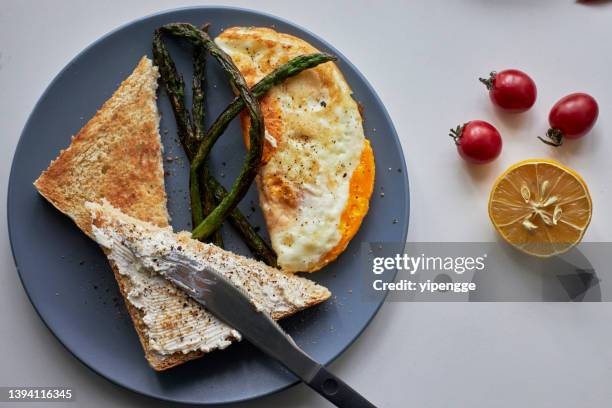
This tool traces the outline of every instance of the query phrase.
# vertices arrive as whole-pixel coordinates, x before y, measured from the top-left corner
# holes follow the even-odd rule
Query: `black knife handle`
[[[356,391],[321,365],[320,368],[311,380],[305,383],[316,391],[322,396],[335,405],[340,408],[377,408]]]

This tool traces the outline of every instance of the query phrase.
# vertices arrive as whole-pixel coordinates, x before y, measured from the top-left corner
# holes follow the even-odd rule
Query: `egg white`
[[[273,247],[277,253],[279,266],[286,271],[312,271],[322,267],[321,261],[340,241],[342,237],[339,226],[349,198],[351,176],[359,164],[365,141],[361,115],[357,104],[352,97],[352,92],[339,69],[332,63],[327,63],[302,73],[271,90],[262,102],[266,128],[266,149],[269,153],[257,179],[261,206],[266,220]],[[232,58],[251,86],[277,66],[299,55],[316,52],[315,48],[300,39],[265,28],[248,28],[236,27],[225,31],[214,41]]]

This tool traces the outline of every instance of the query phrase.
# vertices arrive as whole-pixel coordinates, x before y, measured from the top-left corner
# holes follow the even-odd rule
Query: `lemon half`
[[[495,228],[506,241],[523,252],[540,257],[548,257],[561,254],[580,242],[590,222],[592,213],[592,202],[587,186],[579,174],[557,162],[545,159],[530,159],[515,164],[505,171],[495,182],[490,194],[488,208],[490,218]]]

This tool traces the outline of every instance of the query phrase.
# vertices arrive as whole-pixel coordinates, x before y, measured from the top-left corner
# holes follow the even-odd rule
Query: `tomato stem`
[[[479,81],[485,85],[487,89],[488,90],[492,90],[494,87],[494,83],[497,73],[496,71],[492,71],[489,75],[489,78],[485,79],[486,78],[479,78]]]
[[[450,131],[449,136],[454,139],[455,144],[458,145],[460,144],[460,140],[465,124],[461,125],[459,125],[454,129],[451,128]]]
[[[554,128],[549,128],[546,134],[547,139],[538,136],[538,139],[542,141],[542,142],[551,146],[558,147],[562,145],[563,143],[563,133],[560,129]]]

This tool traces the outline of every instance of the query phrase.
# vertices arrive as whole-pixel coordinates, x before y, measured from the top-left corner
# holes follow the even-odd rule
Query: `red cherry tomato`
[[[490,98],[494,105],[510,112],[518,113],[523,112],[529,109],[534,105],[537,95],[537,89],[534,81],[525,73],[519,70],[513,69],[510,69],[499,72],[491,71],[489,79],[479,78],[480,81],[485,84],[489,92]]]
[[[450,135],[455,141],[460,156],[467,161],[478,164],[482,164],[490,162],[497,158],[501,152],[502,146],[502,140],[500,135],[496,128],[487,122],[478,120],[474,120],[469,122],[450,131]]]
[[[543,142],[556,147],[562,145],[564,138],[571,139],[577,139],[582,137],[588,133],[594,125],[597,119],[599,111],[597,103],[593,97],[584,93],[573,93],[562,98],[554,105],[549,114],[549,120],[550,128],[547,132],[547,139],[539,137]]]

